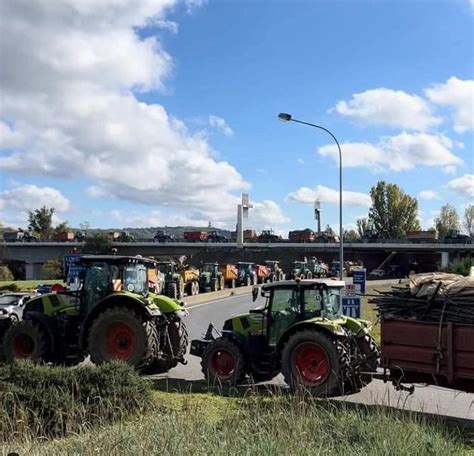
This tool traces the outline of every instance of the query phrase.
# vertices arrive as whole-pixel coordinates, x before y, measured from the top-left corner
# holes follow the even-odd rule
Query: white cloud
[[[185,0],[185,4],[187,9],[188,14],[192,14],[195,10],[206,5],[208,2],[208,0]]]
[[[474,80],[463,80],[456,77],[451,77],[446,83],[434,85],[433,87],[425,90],[425,94],[430,100],[433,103],[451,108],[454,112],[454,130],[459,133],[474,129]]]
[[[302,187],[288,195],[287,198],[290,201],[298,202],[302,203],[313,204],[316,199],[320,199],[321,203],[339,204],[339,190],[334,189],[320,185],[318,185],[314,190],[307,187]],[[343,204],[346,205],[363,206],[367,207],[371,205],[371,199],[369,195],[363,193],[348,191],[343,191]]]
[[[418,195],[420,199],[429,200],[440,199],[439,196],[438,192],[431,190],[422,190]]]
[[[422,130],[441,124],[441,119],[432,114],[429,104],[419,96],[408,94],[403,91],[384,88],[377,88],[354,94],[351,100],[347,101],[339,101],[333,109],[341,115],[361,122],[365,124],[378,124],[393,127],[412,130]]]
[[[4,225],[12,227],[21,226],[26,227],[28,218],[28,212],[39,208],[43,206],[50,208],[54,208],[56,212],[53,217],[53,224],[58,224],[62,219],[57,215],[69,211],[71,207],[70,201],[56,189],[47,186],[41,187],[29,184],[17,185],[0,192],[0,219]]]
[[[425,133],[409,133],[403,132],[398,135],[383,138],[378,144],[374,145],[367,143],[345,143],[341,145],[344,167],[358,167],[365,166],[377,171],[388,169],[395,171],[409,170],[417,166],[437,166],[445,168],[454,167],[462,163],[461,159],[452,153],[453,143],[449,138],[443,135],[433,135]],[[331,144],[319,147],[318,154],[330,157],[338,163],[339,158],[338,151],[335,145]]]
[[[456,192],[462,196],[472,200],[474,199],[474,174],[466,174],[462,176],[454,179],[448,182],[447,187],[448,188]]]
[[[86,193],[90,195],[128,200],[159,207],[167,206],[179,210],[193,210],[219,217],[226,211],[235,215],[235,208],[228,202],[249,185],[229,162],[215,160],[213,151],[205,138],[189,134],[184,123],[173,117],[160,104],[148,104],[137,99],[135,92],[162,90],[173,66],[172,60],[155,37],[141,38],[137,29],[146,26],[162,25],[168,11],[178,0],[145,0],[138,2],[123,2],[119,0],[83,1],[66,0],[53,2],[18,0],[13,2],[0,2],[0,20],[1,90],[0,118],[6,121],[0,125],[0,136],[4,150],[0,158],[0,170],[32,175],[87,179],[92,187]],[[187,4],[196,6],[203,3],[194,1]]]
[[[297,163],[302,165],[303,163],[304,165],[304,160],[301,158],[297,158]]]
[[[291,220],[283,214],[282,210],[278,204],[271,200],[265,200],[261,202],[253,202],[253,209],[249,209],[249,223],[253,226],[260,229],[268,229],[287,223]]]
[[[233,131],[224,119],[220,117],[214,115],[210,115],[209,118],[209,124],[210,126],[219,130],[226,136],[231,136],[235,133]]]

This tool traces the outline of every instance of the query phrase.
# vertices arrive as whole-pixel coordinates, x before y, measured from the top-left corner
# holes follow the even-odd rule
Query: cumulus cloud
[[[163,25],[167,12],[179,0],[145,0],[138,2],[103,0],[99,2],[65,0],[52,2],[17,0],[0,3],[0,30],[1,78],[0,135],[1,146],[5,149],[0,157],[0,170],[33,175],[87,179],[91,186],[86,194],[138,202],[157,207],[165,206],[188,211],[210,210],[217,217],[230,208],[229,201],[248,185],[237,170],[228,162],[216,160],[207,139],[189,134],[183,122],[170,115],[162,105],[141,102],[135,95],[139,92],[162,90],[173,68],[172,59],[155,36],[139,36],[138,30],[146,26]],[[188,1],[187,6],[198,6],[204,2]]]
[[[287,198],[290,201],[311,204],[313,204],[315,200],[319,199],[322,203],[339,204],[339,190],[333,189],[319,184],[315,189],[313,189],[306,187],[302,187],[288,195]],[[371,205],[371,199],[369,195],[363,193],[348,191],[343,191],[343,205],[363,206],[367,207]]]
[[[423,99],[416,95],[412,95],[400,90],[393,90],[385,88],[377,88],[354,94],[349,101],[339,101],[333,109],[337,113],[365,124],[378,124],[393,127],[411,130],[422,130],[441,124],[441,119],[434,116],[428,103]]]
[[[438,192],[431,190],[422,190],[418,195],[420,199],[429,200],[439,199],[439,196]]]
[[[417,166],[441,167],[443,168],[454,167],[462,163],[461,159],[452,153],[453,141],[444,135],[435,135],[424,133],[411,133],[403,132],[398,135],[382,138],[380,142],[375,145],[368,143],[345,143],[341,145],[342,150],[344,167],[368,167],[376,171],[387,169],[395,171],[402,171],[411,169]],[[338,151],[335,145],[331,144],[319,147],[318,152],[321,156],[329,157],[338,162],[339,158]]]
[[[50,208],[55,208],[56,212],[60,214],[69,211],[71,207],[70,201],[59,191],[54,188],[46,186],[42,187],[30,184],[25,184],[21,185],[16,185],[0,192],[0,219],[5,226],[26,226],[28,218],[28,212],[39,208],[43,206]],[[53,223],[58,223],[61,219],[56,216],[53,219]]]
[[[446,83],[434,85],[434,86],[425,90],[426,95],[432,103],[448,107],[452,109],[454,113],[454,130],[459,133],[474,129],[474,80],[463,80],[456,77],[451,77]]]
[[[233,131],[224,119],[220,117],[214,115],[210,115],[209,118],[209,125],[214,128],[218,129],[220,131],[226,136],[231,136],[235,133]]]
[[[474,174],[466,174],[454,179],[448,182],[447,187],[448,188],[456,192],[462,196],[472,200],[474,199]]]

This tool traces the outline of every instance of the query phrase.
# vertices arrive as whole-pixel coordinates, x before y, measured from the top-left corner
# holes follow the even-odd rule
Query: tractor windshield
[[[213,273],[214,271],[215,265],[213,264],[204,264],[202,268],[202,272],[207,273]]]
[[[146,294],[148,291],[148,278],[147,269],[145,265],[141,264],[136,264],[134,265],[129,265],[124,268],[123,277],[124,287],[127,291],[139,294]]]
[[[336,317],[340,315],[340,289],[331,287],[329,287],[322,290],[323,302],[325,316],[330,318],[332,316]]]
[[[158,265],[157,267],[160,272],[164,274],[167,274],[172,272],[171,264],[169,263],[158,263]]]

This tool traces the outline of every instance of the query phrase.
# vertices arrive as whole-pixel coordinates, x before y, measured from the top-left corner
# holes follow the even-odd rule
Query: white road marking
[[[244,293],[246,294],[242,294],[228,297],[203,303],[189,306],[184,307],[188,310],[189,310],[216,303],[228,300],[237,298],[243,296],[245,296],[251,293]]]

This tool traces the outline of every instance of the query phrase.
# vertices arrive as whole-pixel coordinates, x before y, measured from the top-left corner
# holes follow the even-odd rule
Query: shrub
[[[47,260],[43,265],[42,270],[42,274],[44,279],[56,279],[61,278],[61,272],[62,268],[61,264],[59,260]]]
[[[14,280],[14,277],[11,271],[7,265],[0,265],[0,281],[10,281]]]
[[[5,291],[17,292],[20,291],[20,287],[18,287],[18,285],[14,283],[8,283],[10,284],[1,285],[0,288],[0,293],[4,292]]]
[[[136,373],[134,369],[123,363],[108,363],[98,367],[89,365],[74,369],[36,365],[25,362],[0,367],[0,438],[7,441],[24,438],[58,437],[76,433],[100,424],[106,424],[114,422],[146,408],[150,401],[151,395],[149,384]]]
[[[467,276],[470,274],[470,270],[473,265],[474,267],[474,263],[472,258],[466,257],[467,258],[457,259],[449,263],[448,266],[442,269],[444,272],[448,272],[462,275]]]

